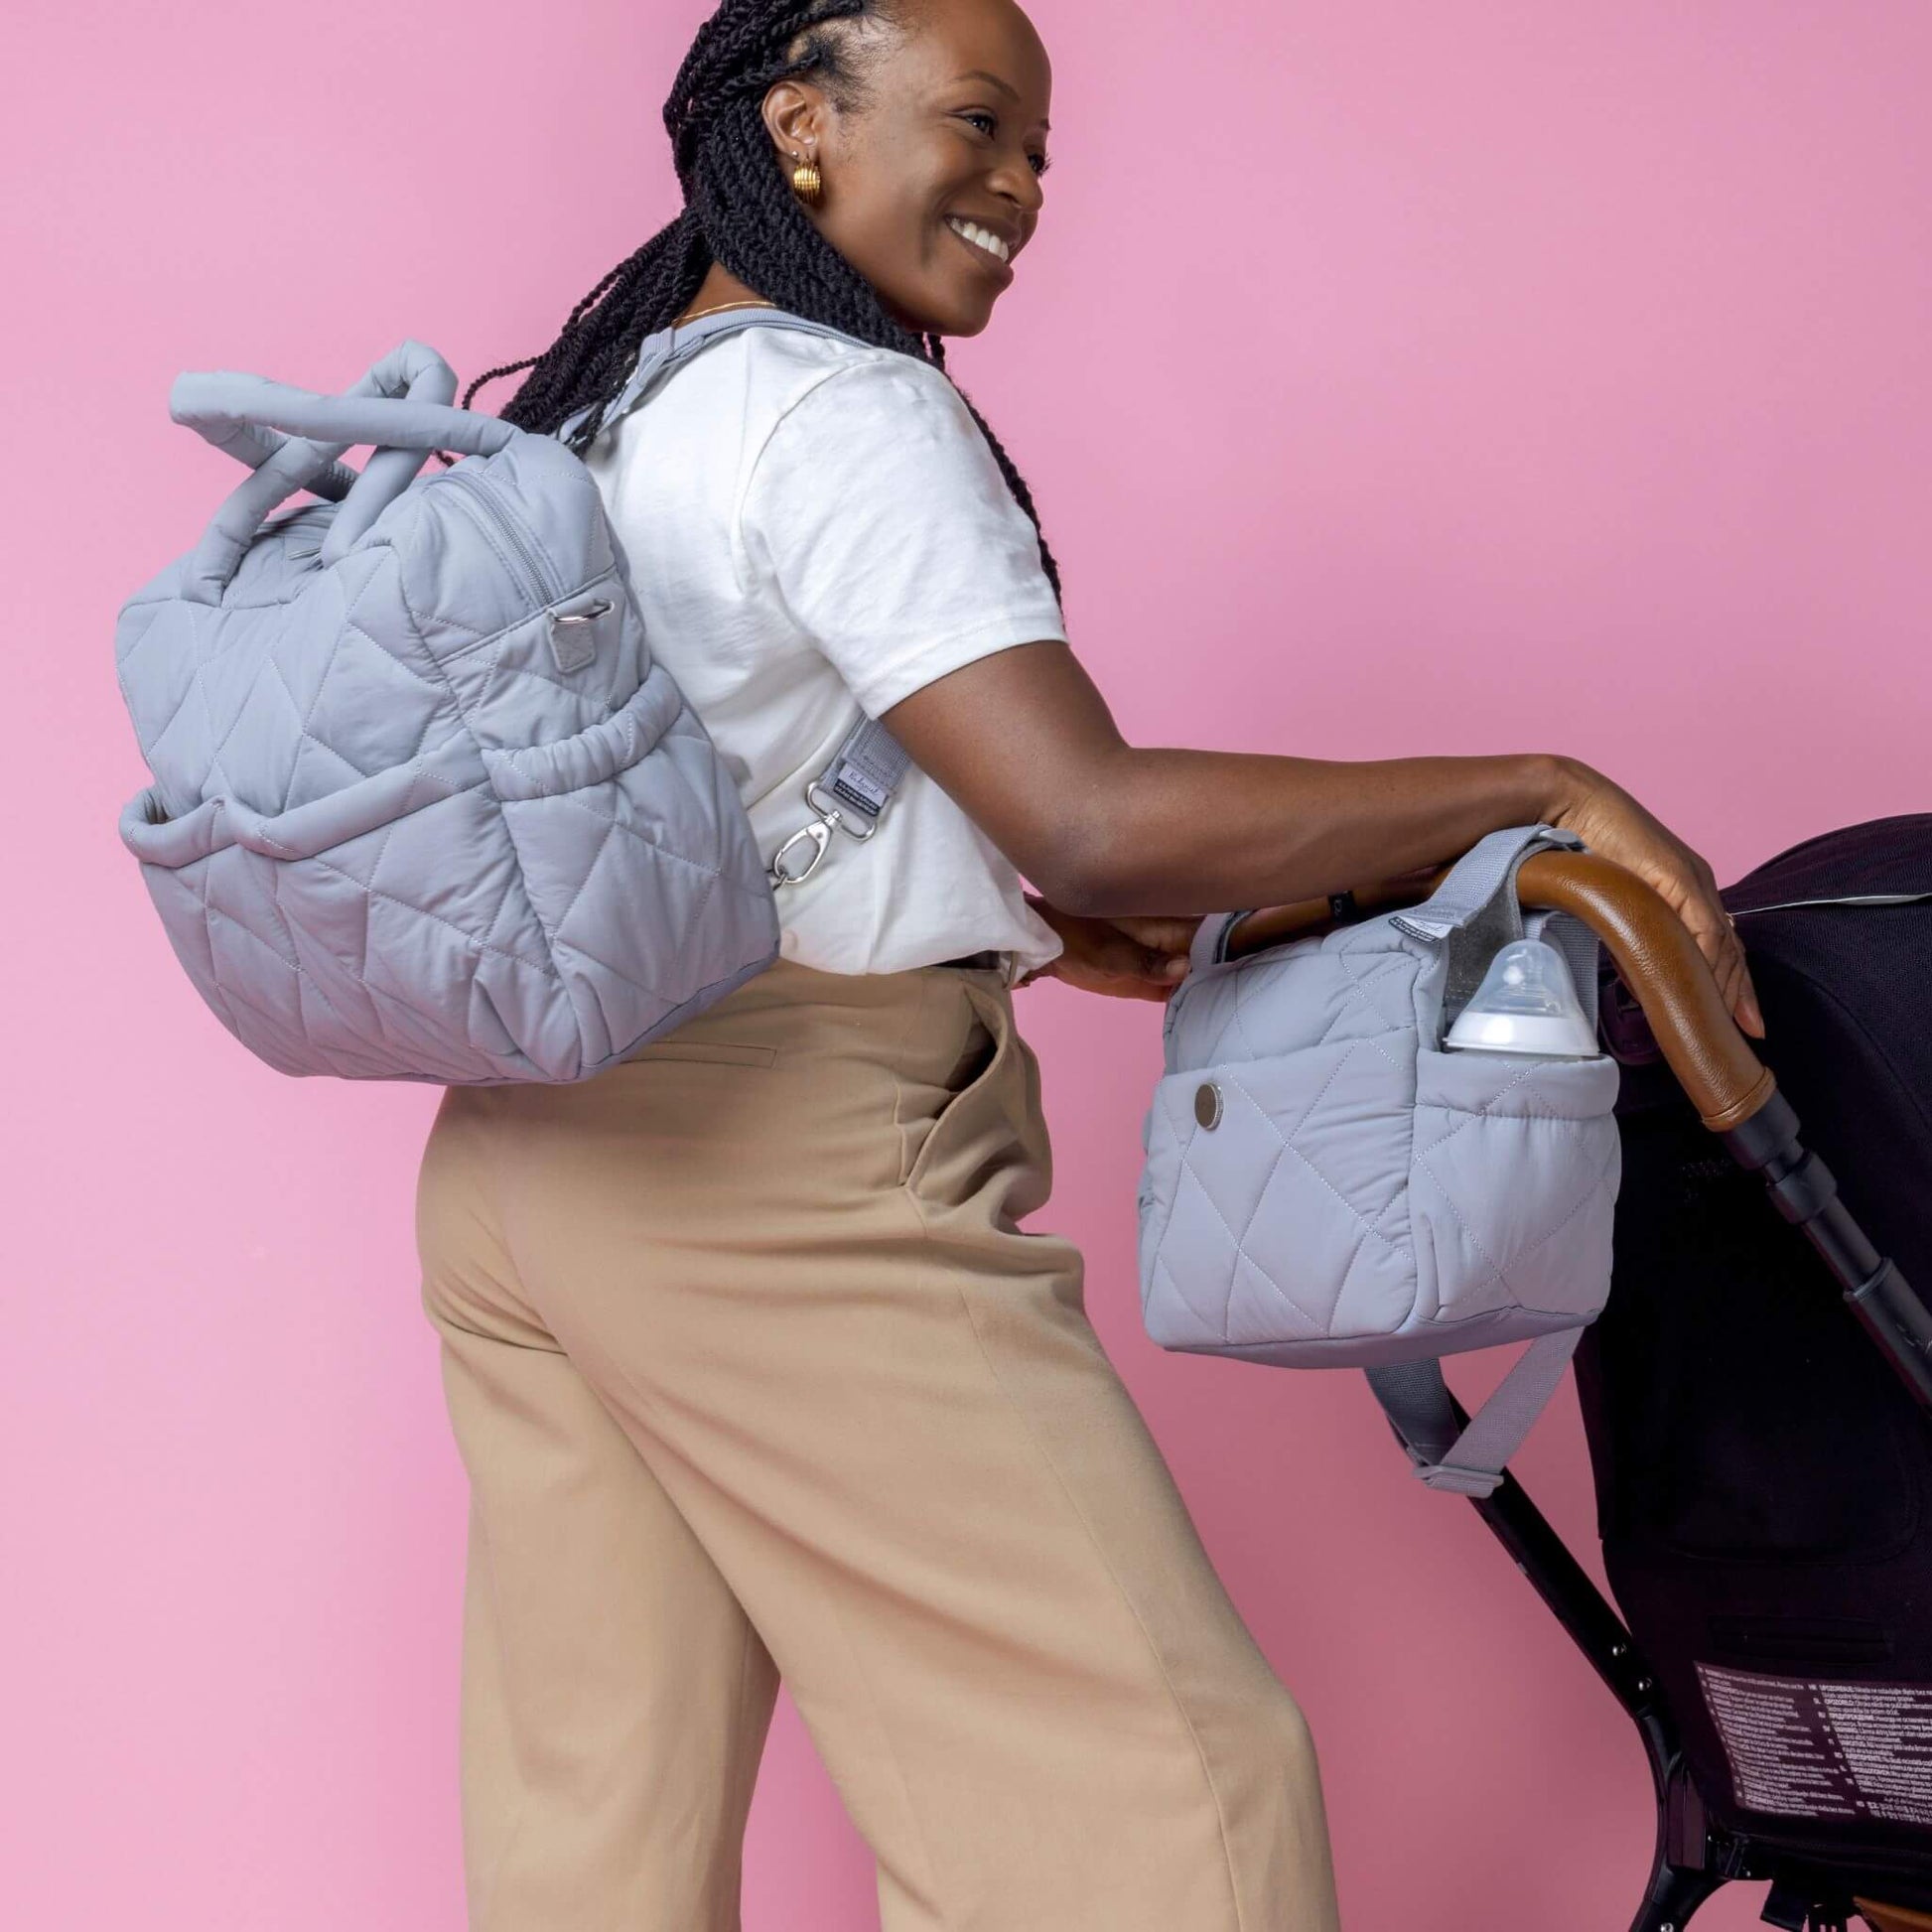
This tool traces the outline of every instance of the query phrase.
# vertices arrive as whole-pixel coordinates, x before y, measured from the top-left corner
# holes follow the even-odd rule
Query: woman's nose
[[[997,192],[1012,200],[1024,212],[1036,212],[1043,205],[1043,188],[1038,174],[1025,156],[1004,162],[996,171],[991,184]]]

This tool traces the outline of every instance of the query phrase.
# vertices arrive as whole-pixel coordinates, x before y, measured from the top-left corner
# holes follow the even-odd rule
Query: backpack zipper
[[[449,471],[440,482],[461,483],[464,498],[479,514],[481,519],[502,536],[522,565],[528,580],[522,588],[534,592],[537,602],[546,607],[564,595],[561,585],[555,585],[538,551],[498,499],[493,489],[480,479],[458,467]]]

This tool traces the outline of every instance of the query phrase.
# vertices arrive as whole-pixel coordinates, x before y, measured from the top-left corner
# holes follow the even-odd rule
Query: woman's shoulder
[[[921,357],[847,336],[769,324],[746,328],[735,338],[748,368],[756,370],[771,388],[781,410],[790,410],[826,384],[834,385],[842,407],[872,399],[884,404],[897,397],[908,400],[946,398],[957,394],[944,372]]]
[[[962,397],[945,372],[922,357],[851,338],[762,325],[743,331],[733,345],[743,352],[751,412],[760,424],[754,458],[767,470],[780,450],[791,449],[803,462],[806,453],[842,449],[858,460],[875,462],[886,449],[957,444],[974,457],[983,440]]]
[[[919,418],[953,433],[972,421],[946,373],[919,357],[849,336],[761,322],[719,336],[677,368],[644,408],[631,410],[615,430],[626,453],[667,440],[698,443],[715,456],[735,449],[741,469],[756,467],[770,445],[816,442],[831,425],[841,436],[879,440],[912,432]]]

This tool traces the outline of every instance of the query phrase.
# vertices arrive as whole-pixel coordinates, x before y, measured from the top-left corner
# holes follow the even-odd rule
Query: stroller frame
[[[1606,946],[1637,1012],[1622,1011],[1623,1030],[1648,1035],[1709,1127],[1740,1167],[1760,1175],[1780,1214],[1810,1239],[1871,1341],[1882,1351],[1922,1409],[1932,1415],[1932,1316],[1891,1260],[1880,1255],[1847,1209],[1824,1163],[1801,1143],[1798,1117],[1733,1021],[1692,934],[1658,894],[1624,869],[1587,852],[1545,851],[1523,862],[1516,883],[1524,906],[1566,911],[1586,921]],[[1637,1727],[1651,1772],[1658,1813],[1652,1870],[1629,1932],[1682,1932],[1701,1905],[1731,1880],[1769,1880],[1766,1920],[1791,1932],[1845,1932],[1859,1913],[1880,1932],[1932,1932],[1932,1917],[1853,1894],[1844,1877],[1729,1830],[1709,1816],[1689,1776],[1675,1719],[1621,1617],[1512,1474],[1488,1496],[1467,1499]],[[1427,897],[1444,875],[1432,870],[1328,899],[1272,908],[1243,917],[1229,936],[1229,956],[1331,928],[1339,905],[1354,917]],[[1440,1443],[1396,1435],[1414,1461],[1435,1462],[1469,1419],[1451,1398],[1453,1426]]]

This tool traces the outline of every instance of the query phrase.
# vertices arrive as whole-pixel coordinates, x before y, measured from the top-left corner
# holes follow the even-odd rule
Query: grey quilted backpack
[[[1596,937],[1569,914],[1521,912],[1514,873],[1531,851],[1582,844],[1568,832],[1540,825],[1495,832],[1471,849],[1425,903],[1229,960],[1223,955],[1236,912],[1201,921],[1188,974],[1168,1002],[1163,1076],[1145,1122],[1139,1233],[1140,1286],[1146,1330],[1162,1347],[1285,1366],[1361,1365],[1431,1487],[1484,1496],[1558,1384],[1582,1331],[1607,1299],[1620,1144],[1613,1112],[1619,1069],[1610,1056],[1563,1059],[1444,1048],[1445,1035],[1501,945],[1528,935],[1555,945],[1593,1012]],[[1528,1338],[1533,1343],[1464,1431],[1438,1364],[1449,1353]]]
[[[451,407],[457,378],[432,349],[406,342],[343,396],[323,396],[239,374],[185,374],[174,385],[170,413],[252,468],[199,542],[123,607],[115,646],[120,686],[154,781],[129,802],[119,824],[183,965],[215,1015],[248,1048],[284,1073],[472,1084],[585,1079],[733,990],[775,959],[780,934],[773,889],[795,875],[762,866],[735,782],[649,644],[595,481],[565,441]],[[723,313],[646,339],[612,423],[682,357],[737,327],[775,326],[842,335],[781,310]],[[845,780],[814,826],[876,817],[904,763],[888,734],[864,719],[847,742]],[[326,499],[263,522],[300,488]],[[448,471],[416,474],[438,448],[463,457]],[[359,475],[338,460],[357,443],[375,448]]]

